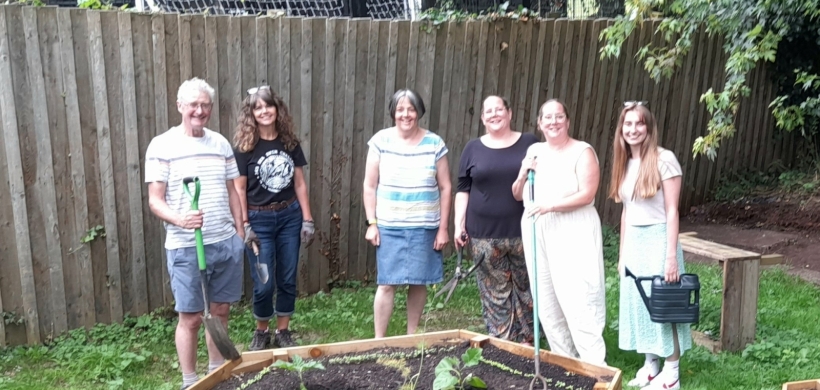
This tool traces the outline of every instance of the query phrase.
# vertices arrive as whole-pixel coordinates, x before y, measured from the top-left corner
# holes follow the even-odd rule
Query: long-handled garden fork
[[[532,260],[533,280],[532,289],[533,293],[534,341],[534,376],[530,384],[529,389],[534,390],[537,382],[541,382],[544,390],[547,389],[546,379],[540,373],[540,350],[539,319],[538,315],[539,311],[538,306],[537,257],[536,252],[537,248],[536,237],[536,221],[537,215],[531,215],[532,225],[531,239],[532,243]],[[528,176],[528,180],[530,200],[530,204],[534,206],[534,171],[529,169]]]

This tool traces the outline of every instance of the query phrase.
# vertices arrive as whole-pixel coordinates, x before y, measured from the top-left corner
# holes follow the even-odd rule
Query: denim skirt
[[[433,246],[438,229],[393,229],[379,226],[380,244],[376,249],[377,267],[377,285],[428,285],[442,282],[443,278],[442,252],[434,250]]]

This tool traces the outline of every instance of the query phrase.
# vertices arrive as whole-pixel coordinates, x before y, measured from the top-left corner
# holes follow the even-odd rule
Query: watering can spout
[[[625,266],[624,271],[626,276],[634,279],[639,293],[647,308],[652,322],[661,323],[696,323],[699,319],[699,300],[700,284],[697,274],[682,274],[678,283],[666,283],[661,275],[637,277]],[[646,294],[643,281],[651,281],[651,295]]]

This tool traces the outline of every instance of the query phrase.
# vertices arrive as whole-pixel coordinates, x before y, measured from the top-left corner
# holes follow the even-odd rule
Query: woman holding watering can
[[[268,348],[271,343],[269,321],[276,316],[276,327],[273,343],[274,347],[290,347],[295,345],[289,330],[290,318],[294,311],[297,290],[296,283],[300,241],[308,245],[313,241],[314,225],[311,214],[303,168],[307,163],[299,141],[294,133],[292,119],[286,104],[267,85],[248,89],[248,95],[243,101],[234,140],[236,159],[240,175],[234,182],[240,195],[242,212],[246,234],[245,241],[254,287],[253,314],[258,324],[248,350],[260,350]],[[258,241],[258,248],[253,248],[254,241]],[[265,280],[265,269],[270,276]],[[276,294],[274,307],[273,301],[274,289]]]
[[[499,96],[488,96],[482,106],[481,118],[486,130],[486,134],[467,143],[461,155],[455,204],[455,229],[454,242],[458,250],[469,242],[472,260],[477,264],[476,273],[484,320],[489,335],[512,341],[528,344],[533,343],[532,299],[521,237],[521,217],[524,211],[522,202],[513,198],[510,190],[520,166],[519,161],[524,157],[529,146],[539,141],[534,134],[513,131],[510,127],[512,113],[508,102]]]
[[[525,213],[521,220],[525,254],[532,284],[538,283],[539,318],[552,351],[558,354],[577,358],[594,364],[605,365],[605,346],[602,334],[605,323],[605,291],[601,223],[593,203],[600,179],[598,160],[591,145],[569,137],[570,120],[564,103],[553,99],[541,105],[537,124],[547,140],[529,147],[513,187],[514,198],[521,200],[526,186],[528,170],[534,170],[535,202],[525,201]],[[537,261],[537,276],[532,273],[532,261]],[[533,222],[536,236],[532,237]],[[533,238],[536,248],[533,254]]]
[[[620,115],[613,146],[613,169],[608,197],[623,204],[620,227],[621,244],[618,269],[621,276],[619,330],[619,347],[624,350],[633,350],[646,355],[645,364],[627,385],[652,389],[680,389],[679,360],[683,351],[691,348],[690,324],[662,324],[652,322],[646,307],[632,281],[624,277],[624,266],[637,275],[664,275],[666,282],[677,282],[684,271],[683,253],[678,239],[679,225],[678,205],[680,193],[682,170],[673,152],[657,146],[659,136],[656,120],[644,102],[627,102]],[[666,357],[662,372],[659,372],[659,356]]]

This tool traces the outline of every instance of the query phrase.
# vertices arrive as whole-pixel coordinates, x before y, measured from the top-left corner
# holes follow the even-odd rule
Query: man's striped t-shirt
[[[395,127],[378,131],[368,142],[369,152],[379,157],[379,180],[376,193],[376,216],[379,226],[394,228],[438,228],[441,216],[440,203],[440,192],[436,178],[436,163],[447,154],[448,150],[442,138],[428,130],[418,145],[407,145],[398,138]]]
[[[187,177],[199,176],[200,184],[199,208],[203,213],[203,223],[202,232],[204,245],[215,243],[229,238],[236,234],[235,222],[231,214],[227,189],[227,181],[237,178],[239,174],[230,143],[220,134],[205,128],[203,137],[186,136],[182,127],[177,126],[154,138],[147,148],[145,160],[145,183],[162,182],[166,183],[165,201],[175,213],[184,214],[191,209],[190,198],[184,193],[182,180]],[[167,231],[165,249],[175,249],[196,246],[194,230],[181,228],[172,224],[164,223]],[[194,185],[190,185],[192,193]]]

